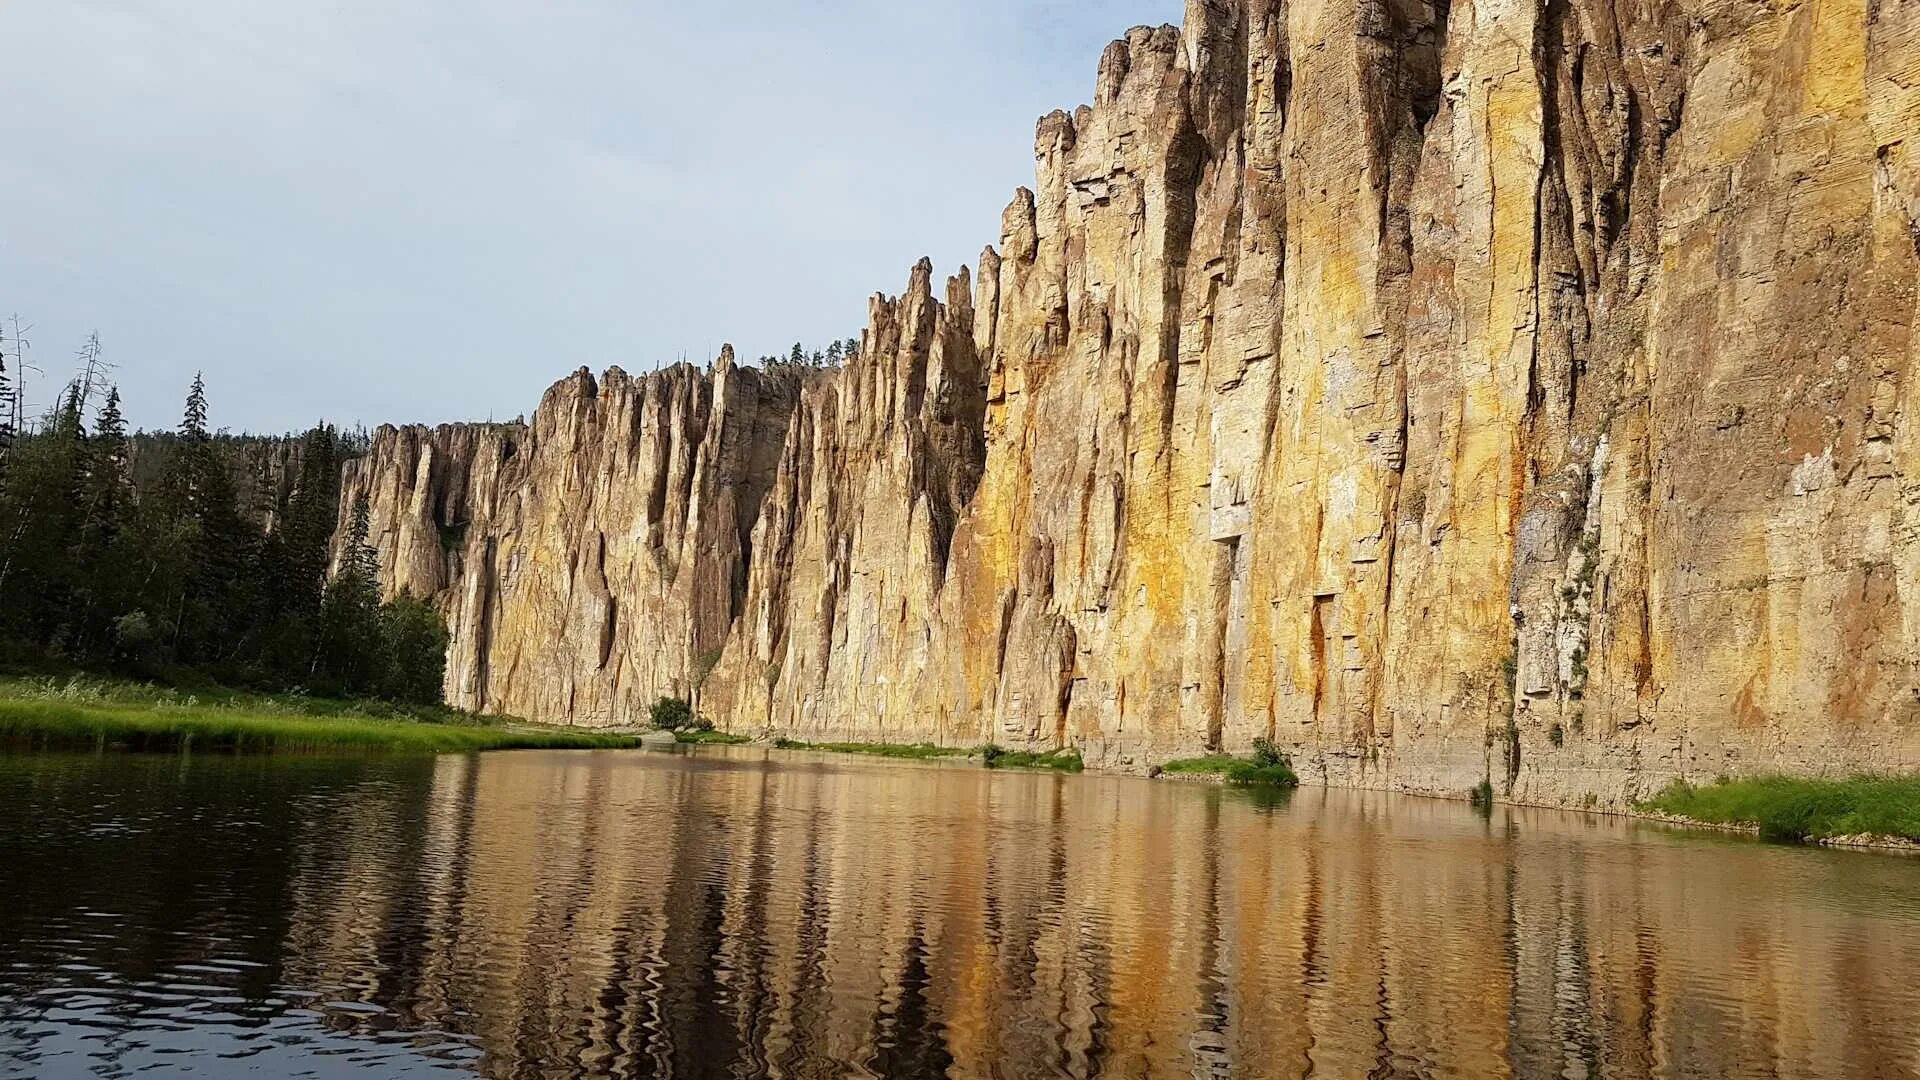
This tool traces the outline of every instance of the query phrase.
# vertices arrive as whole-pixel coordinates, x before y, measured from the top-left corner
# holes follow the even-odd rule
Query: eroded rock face
[[[875,298],[859,359],[820,375],[677,367],[644,378],[575,376],[552,389],[527,428],[384,429],[348,489],[371,491],[390,582],[439,596],[456,631],[449,690],[460,704],[583,723],[628,722],[657,693],[686,692],[726,727],[848,737],[1080,746],[1092,761],[1125,765],[1273,737],[1311,779],[1453,793],[1485,778],[1521,800],[1618,803],[1684,774],[1920,767],[1920,447],[1912,404],[1920,120],[1920,2],[1674,3],[1192,0],[1183,28],[1134,29],[1102,57],[1093,104],[1039,122],[1036,183],[1005,211],[999,245],[937,292],[924,262],[899,299]]]

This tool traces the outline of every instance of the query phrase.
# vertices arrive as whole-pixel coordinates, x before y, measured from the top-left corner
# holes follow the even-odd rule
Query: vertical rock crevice
[[[1920,768],[1920,558],[1911,508],[1913,343],[1920,41],[1908,3],[1763,9],[1702,0],[1631,6],[1614,0],[1189,0],[1184,27],[1134,28],[1103,54],[1090,103],[1035,126],[1035,180],[1005,208],[996,246],[939,286],[923,259],[898,297],[874,296],[859,356],[837,372],[765,372],[735,364],[564,379],[524,425],[381,429],[347,486],[372,497],[386,583],[437,597],[454,631],[448,691],[459,704],[581,723],[627,723],[658,693],[688,693],[725,726],[822,736],[1078,746],[1093,762],[1122,765],[1276,738],[1310,780],[1428,792],[1463,792],[1499,768],[1514,799],[1617,805],[1677,777],[1750,770]]]

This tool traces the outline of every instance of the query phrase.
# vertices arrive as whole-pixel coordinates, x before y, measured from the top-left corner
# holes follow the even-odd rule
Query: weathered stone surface
[[[999,246],[938,294],[924,262],[899,299],[875,298],[862,354],[842,371],[809,376],[717,367],[559,383],[525,430],[383,430],[348,488],[372,492],[391,582],[438,595],[456,629],[449,691],[463,704],[591,724],[627,720],[656,693],[683,691],[727,727],[852,737],[1079,746],[1093,761],[1121,765],[1274,737],[1311,779],[1451,793],[1486,779],[1518,800],[1614,804],[1682,775],[1920,767],[1920,439],[1912,419],[1920,118],[1920,3],[1565,0],[1192,0],[1184,28],[1134,29],[1102,57],[1092,104],[1039,122],[1035,181],[1005,211]]]

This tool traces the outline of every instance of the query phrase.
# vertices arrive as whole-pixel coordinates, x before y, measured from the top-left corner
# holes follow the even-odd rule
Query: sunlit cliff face
[[[347,488],[372,494],[388,584],[437,594],[455,630],[449,695],[466,706],[583,724],[625,723],[660,693],[687,695],[726,727],[822,736],[1080,746],[1092,762],[1120,766],[1274,737],[1310,781],[1456,794],[1486,779],[1517,800],[1618,805],[1682,775],[1920,767],[1920,608],[1909,400],[1920,184],[1908,138],[1920,133],[1920,8],[1844,2],[1776,9],[1704,0],[1667,5],[1194,2],[1183,28],[1134,29],[1102,58],[1092,104],[1039,122],[1034,186],[1015,197],[978,269],[939,286],[923,263],[898,298],[875,297],[859,357],[832,374],[685,369],[557,383],[526,428],[384,429]]]

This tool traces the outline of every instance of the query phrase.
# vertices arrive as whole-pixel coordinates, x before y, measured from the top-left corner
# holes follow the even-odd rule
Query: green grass
[[[1245,756],[1217,753],[1199,757],[1177,759],[1161,764],[1162,774],[1191,775],[1219,775],[1230,785],[1254,787],[1293,788],[1298,786],[1299,781],[1288,760],[1268,739],[1256,739],[1254,754]]]
[[[1067,749],[1039,752],[1007,750],[991,744],[970,750],[925,743],[912,744],[845,742],[812,743],[780,737],[774,743],[775,748],[878,756],[901,759],[922,760],[942,758],[979,758],[987,768],[1036,768],[1078,773],[1085,768],[1078,750]]]
[[[686,729],[673,732],[675,741],[684,744],[708,744],[731,745],[749,743],[751,738],[710,729],[702,730]]]
[[[1298,786],[1299,780],[1289,764],[1283,761],[1275,764],[1262,765],[1252,761],[1235,762],[1226,772],[1226,782],[1231,785],[1282,788],[1293,788]]]
[[[934,758],[971,756],[967,750],[941,747],[928,743],[907,744],[843,742],[813,743],[785,738],[775,739],[774,747],[781,749],[817,751],[921,760]]]
[[[296,752],[335,749],[430,753],[509,749],[573,749],[630,747],[636,744],[630,737],[522,727],[441,707],[412,707],[200,688],[190,693],[144,684],[85,679],[52,680],[0,679],[0,743],[42,748],[109,747],[148,751],[209,750],[265,752]]]
[[[1047,769],[1075,773],[1083,771],[1085,763],[1077,749],[1065,748],[1042,752],[1009,750],[990,744],[977,751],[987,768],[1016,768]]]
[[[1703,787],[1677,781],[1653,799],[1639,805],[1640,810],[1668,813],[1704,823],[1754,827],[1767,839],[1801,842],[1843,836],[1868,834],[1920,841],[1920,777],[1860,777],[1836,780],[1802,779],[1774,776],[1723,780]]]
[[[1176,759],[1163,763],[1161,767],[1162,773],[1196,775],[1224,775],[1230,768],[1247,760],[1230,754],[1213,754],[1199,757]]]

